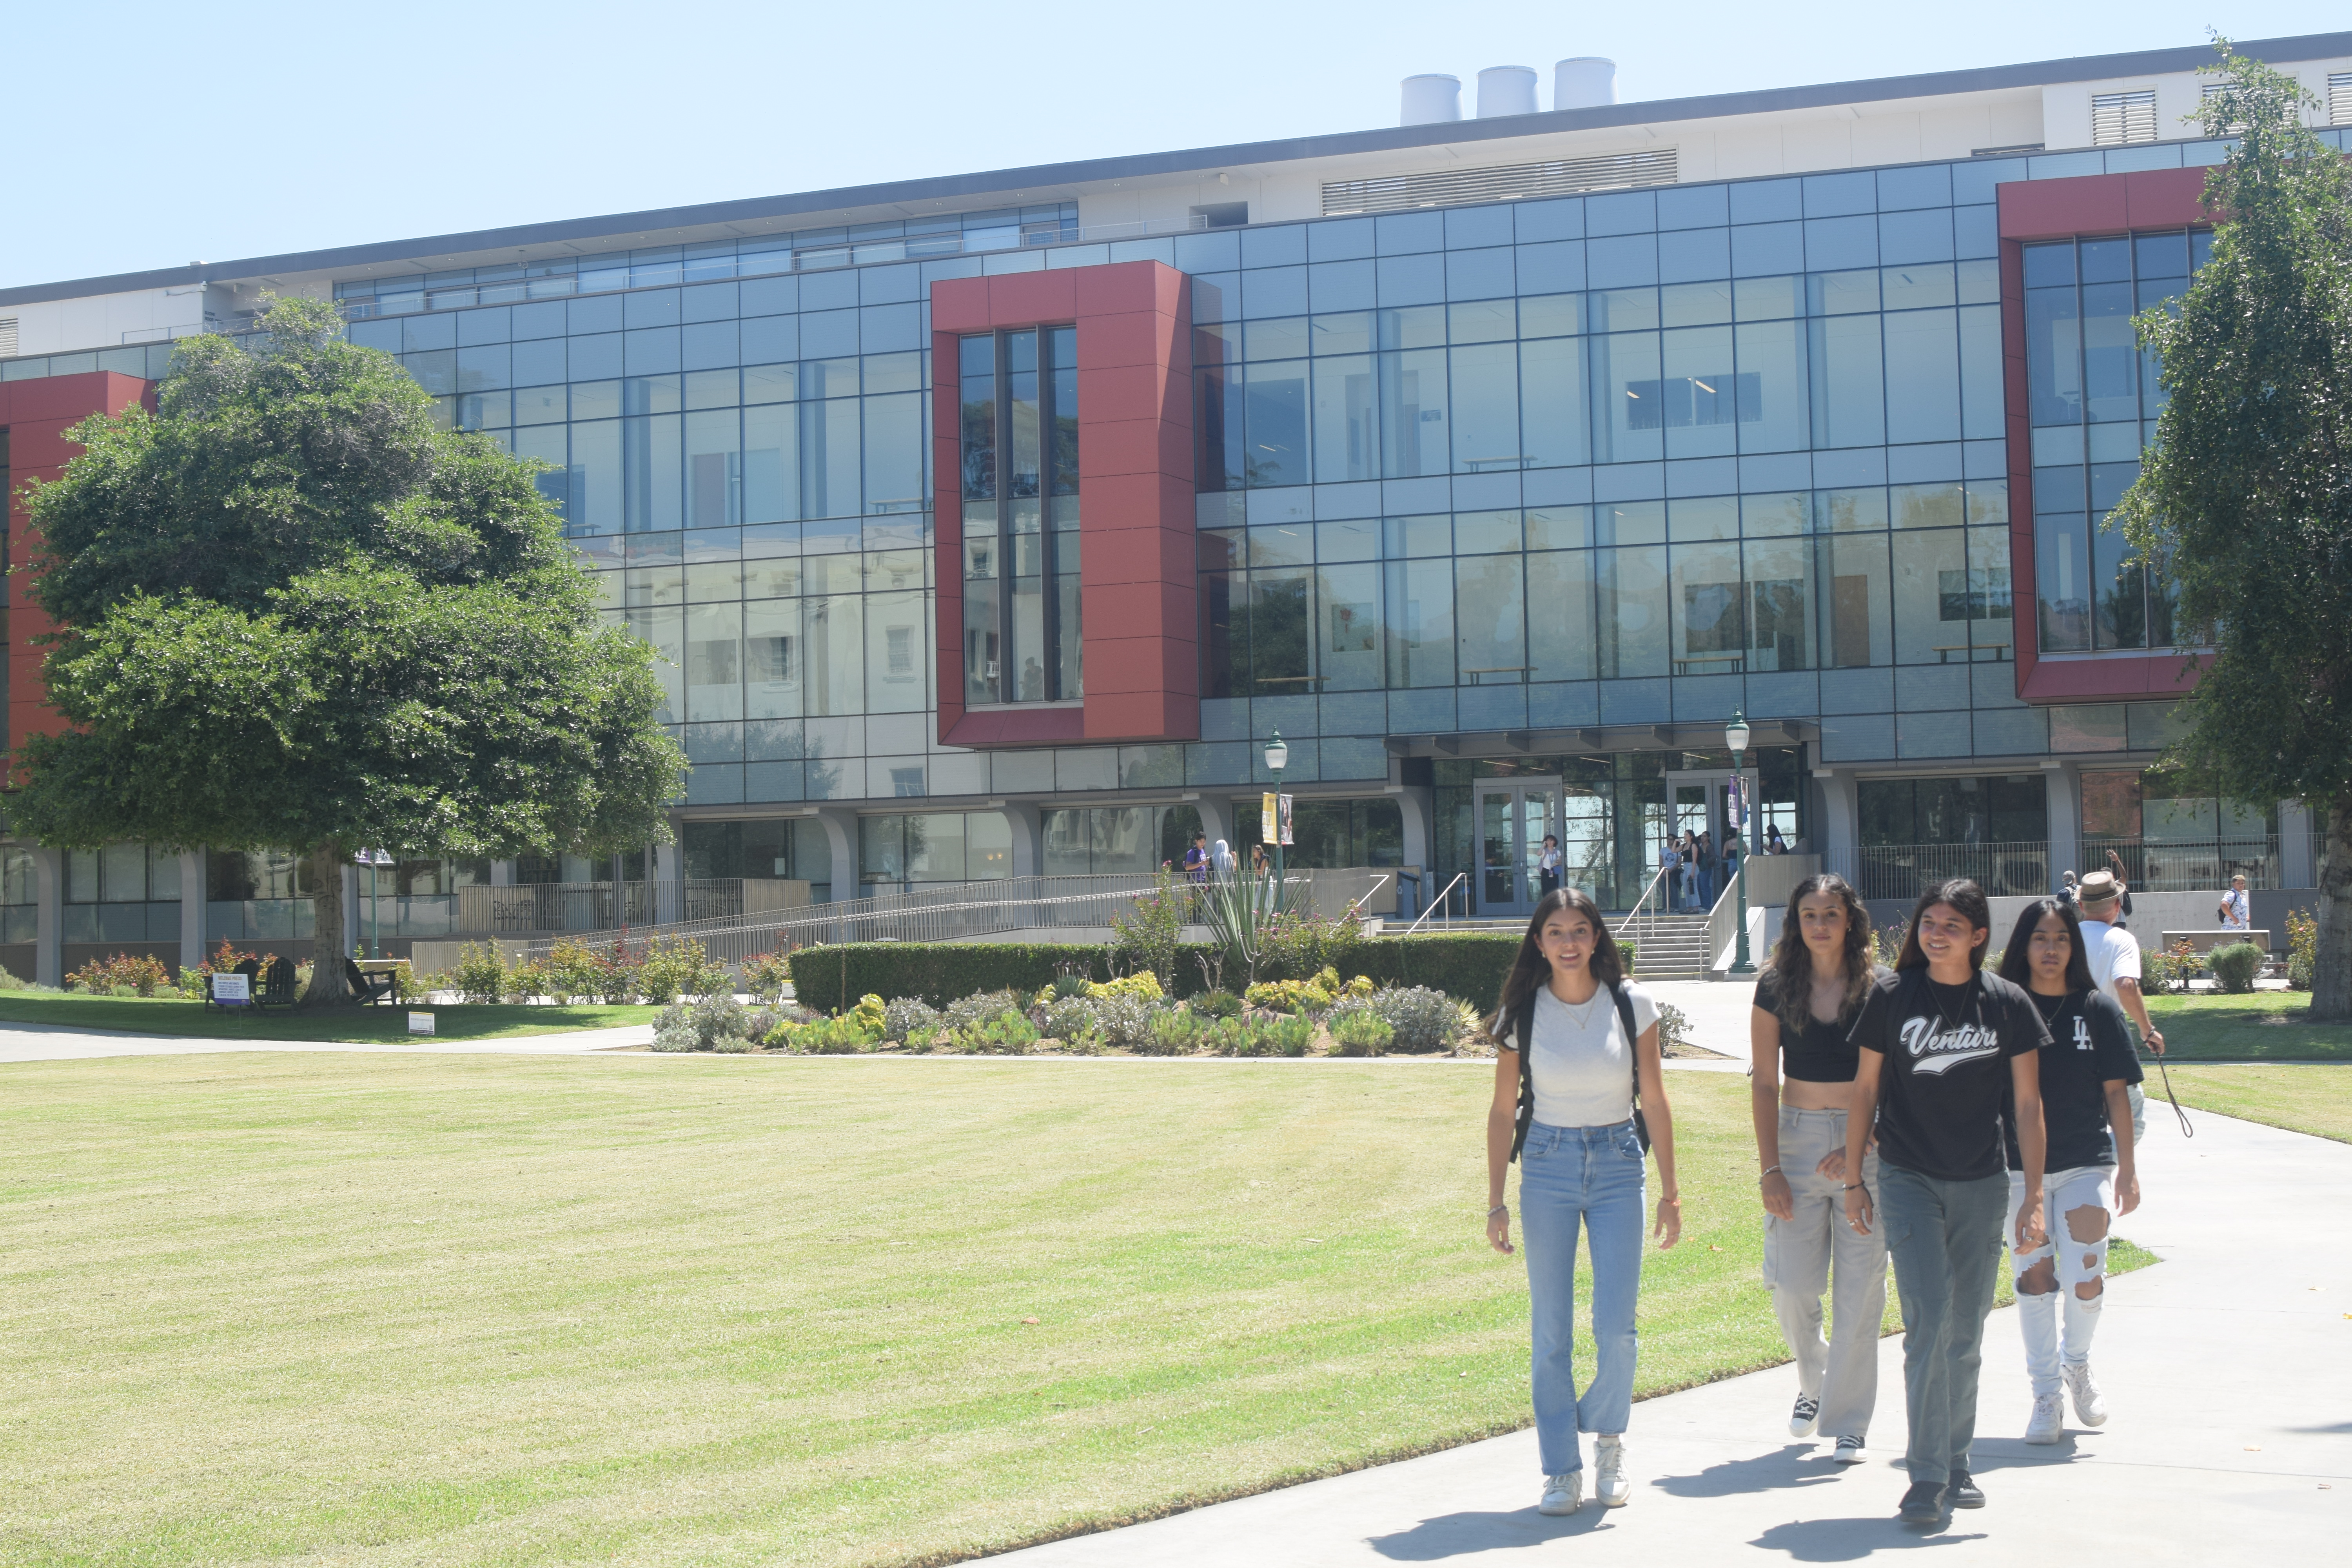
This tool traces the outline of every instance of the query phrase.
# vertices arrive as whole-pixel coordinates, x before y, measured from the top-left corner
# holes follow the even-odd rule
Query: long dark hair
[[[1540,933],[1549,918],[1560,913],[1581,916],[1589,922],[1597,938],[1588,963],[1589,970],[1601,985],[1612,988],[1623,983],[1624,972],[1616,940],[1593,899],[1579,889],[1564,886],[1544,895],[1537,904],[1519,949],[1505,979],[1498,1008],[1488,1031],[1509,1049],[1517,1047],[1507,1034],[1513,1016],[1550,977],[1551,967],[1540,946]]]
[[[2089,967],[2078,914],[2070,903],[2054,897],[2043,897],[2027,905],[2021,912],[2004,952],[1999,976],[2026,989],[2031,987],[2030,943],[2043,915],[2056,915],[2063,921],[2071,945],[2064,981],[2069,994],[2091,990],[2095,984]]]
[[[1769,961],[1768,970],[1776,979],[1778,1015],[1782,1029],[1801,1034],[1811,1022],[1811,955],[1802,935],[1799,911],[1802,899],[1825,893],[1840,900],[1846,924],[1843,959],[1845,986],[1839,1010],[1840,1023],[1850,1023],[1863,1004],[1874,973],[1874,935],[1866,906],[1850,882],[1834,872],[1821,872],[1806,878],[1796,886],[1789,899],[1781,932]]]
[[[1945,904],[1968,920],[1974,930],[1989,931],[1990,928],[1989,900],[1979,886],[1969,879],[1955,879],[1945,882],[1921,895],[1908,921],[1904,942],[1895,965],[1897,972],[1926,968],[1927,963],[1918,939],[1919,923],[1925,913],[1937,904]],[[1969,952],[1970,969],[1980,973],[1985,953],[1984,943],[1973,943]]]

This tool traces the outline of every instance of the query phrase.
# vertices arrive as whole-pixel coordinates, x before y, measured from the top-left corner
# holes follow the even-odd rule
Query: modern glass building
[[[240,330],[270,291],[339,300],[353,341],[398,355],[454,424],[532,459],[617,619],[655,647],[692,771],[671,845],[611,863],[404,861],[366,906],[398,940],[464,931],[467,887],[803,879],[819,900],[922,882],[1150,868],[1206,833],[1252,842],[1267,737],[1287,742],[1304,864],[1410,868],[1405,898],[1495,915],[1527,910],[1545,835],[1606,907],[1638,898],[1671,831],[1723,826],[1733,711],[1754,725],[1748,781],[1763,827],[1891,900],[1950,873],[2023,894],[2116,849],[2142,889],[2310,886],[2313,837],[2299,804],[2196,798],[2151,770],[2203,636],[2103,521],[2131,479],[2163,396],[2128,318],[2183,290],[2210,242],[2201,181],[2225,149],[2186,126],[2210,51],[2189,48],[1662,102],[1573,106],[1353,132],[620,216],[0,290],[0,405],[18,476],[54,469],[68,415],[142,396],[186,332]],[[0,851],[0,954],[20,968],[93,942],[165,952],[304,935],[294,868],[265,856],[155,857],[136,847],[86,858]],[[2352,124],[2352,33],[2242,45],[2306,81],[2327,125]],[[11,734],[42,722],[29,609],[16,610]]]

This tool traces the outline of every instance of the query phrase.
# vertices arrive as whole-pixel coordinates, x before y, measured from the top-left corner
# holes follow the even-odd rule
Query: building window
[[[2092,103],[2092,140],[2095,146],[2119,145],[2157,141],[2158,133],[2154,89],[2147,89],[2126,92],[2093,95]]]
[[[2191,793],[2172,773],[2153,770],[2085,770],[2081,778],[2083,809],[2082,870],[2107,867],[2110,851],[2122,862],[2126,885],[2146,892],[2196,890],[2226,888],[2231,876],[2244,874],[2255,889],[2281,886],[2275,809]]]
[[[1011,828],[1002,813],[872,815],[859,818],[859,881],[868,886],[1000,879],[1010,876]]]
[[[1076,327],[1050,326],[964,337],[960,345],[959,382],[963,534],[965,700],[972,705],[1074,700],[1083,697]]]
[[[2023,247],[2029,411],[2031,426],[2039,643],[2043,652],[2137,649],[2200,641],[2191,629],[2174,625],[2175,590],[2133,554],[2121,533],[2106,528],[2107,514],[2138,474],[2140,453],[2166,401],[2155,356],[2138,349],[2131,322],[2134,313],[2182,295],[2210,250],[2210,232],[2176,230],[2031,245]]]
[[[2039,773],[1980,777],[1861,780],[1856,788],[1861,845],[1857,881],[1865,898],[1910,898],[1943,880],[1965,876],[1996,895],[2030,895],[2046,891],[2049,882],[2045,782]]]

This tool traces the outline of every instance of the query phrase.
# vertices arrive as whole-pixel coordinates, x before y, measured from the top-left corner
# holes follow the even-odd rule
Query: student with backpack
[[[1532,1396],[1544,1483],[1538,1510],[1549,1516],[1574,1513],[1582,1500],[1581,1433],[1595,1434],[1595,1498],[1607,1507],[1630,1500],[1622,1440],[1629,1421],[1636,1354],[1634,1316],[1642,1268],[1646,1148],[1654,1148],[1661,1184],[1654,1232],[1662,1248],[1675,1245],[1681,1227],[1670,1110],[1664,1088],[1655,1004],[1643,989],[1626,981],[1615,940],[1591,897],[1565,887],[1539,900],[1488,1028],[1500,1047],[1487,1121],[1488,1240],[1497,1253],[1510,1254],[1507,1169],[1517,1161],[1531,1303]],[[1573,1375],[1575,1261],[1580,1226],[1589,1230],[1596,1370],[1580,1398]]]
[[[1918,900],[1894,973],[1875,983],[1850,1036],[1859,1051],[1846,1132],[1844,1201],[1848,1222],[1865,1234],[1883,1227],[1895,1268],[1905,1329],[1904,1355],[1908,1433],[1906,1463],[1911,1479],[1898,1513],[1907,1522],[1939,1523],[1949,1509],[1986,1506],[1969,1469],[1984,1322],[1992,1306],[2005,1216],[2012,1210],[2002,1142],[2005,1106],[2012,1110],[2024,1170],[2013,1239],[2021,1255],[2042,1244],[2044,1142],[2038,1054],[2050,1037],[2030,997],[2013,984],[1981,971],[1990,929],[1989,901],[1974,881],[1945,881]],[[1860,1178],[1874,1120],[1878,1138],[1879,1193],[1874,1195]]]

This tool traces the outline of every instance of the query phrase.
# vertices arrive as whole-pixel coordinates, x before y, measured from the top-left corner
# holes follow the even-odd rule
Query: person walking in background
[[[1186,879],[1196,885],[1206,884],[1210,868],[1210,851],[1205,832],[1196,832],[1184,858],[1183,866]]]
[[[1530,1295],[1532,1398],[1544,1482],[1538,1510],[1549,1516],[1573,1513],[1582,1502],[1581,1433],[1595,1434],[1595,1497],[1607,1507],[1630,1500],[1622,1438],[1630,1420],[1636,1353],[1635,1312],[1643,1258],[1645,1142],[1655,1152],[1661,1186],[1654,1232],[1662,1249],[1675,1245],[1681,1226],[1671,1114],[1664,1090],[1655,1005],[1644,989],[1625,980],[1616,943],[1593,900],[1577,889],[1560,889],[1539,900],[1488,1027],[1499,1048],[1486,1128],[1490,1205],[1486,1233],[1495,1251],[1510,1254],[1507,1171],[1517,1161]],[[1596,1370],[1580,1398],[1574,1376],[1576,1254],[1580,1226],[1589,1232]]]
[[[2230,889],[2223,895],[2217,910],[2221,927],[2225,930],[2245,931],[2252,930],[2246,876],[2239,873],[2231,878]]]
[[[1874,980],[1887,973],[1874,963],[1874,943],[1867,910],[1852,886],[1835,873],[1820,873],[1801,880],[1791,894],[1780,935],[1755,990],[1751,1016],[1751,1102],[1766,1220],[1763,1272],[1781,1329],[1796,1364],[1800,1390],[1788,1425],[1793,1436],[1830,1434],[1839,1463],[1861,1463],[1876,1395],[1880,1334],[1885,1302],[1886,1247],[1882,1235],[1857,1231],[1843,1222],[1847,1125],[1859,1050],[1847,1037]],[[1832,1336],[1823,1338],[1822,1298],[1835,1261]],[[1858,1180],[1875,1194],[1879,1173],[1875,1152],[1865,1153]]]
[[[1662,844],[1659,861],[1663,875],[1664,901],[1669,910],[1679,910],[1682,906],[1682,856],[1680,839],[1670,833]]]
[[[2090,1345],[2103,1310],[2105,1263],[2112,1218],[2133,1212],[2139,1201],[2127,1091],[2143,1075],[2119,1006],[2093,984],[2078,918],[2056,899],[2037,900],[2021,911],[2003,953],[2001,977],[2026,989],[2051,1037],[2039,1052],[2039,1079],[2045,1134],[2043,1242],[2038,1248],[2013,1253],[2014,1288],[2033,1402],[2023,1440],[2035,1445],[2055,1444],[2063,1434],[2062,1388],[2072,1396],[2077,1417],[2087,1426],[2104,1426],[2109,1412],[2087,1362]],[[2005,1132],[2013,1230],[2025,1196],[2022,1151],[2013,1124]]]
[[[1769,826],[1765,850],[1768,855],[1784,855],[1790,852],[1777,824]]]
[[[1696,907],[1703,910],[1711,908],[1717,896],[1721,872],[1720,858],[1710,834],[1701,829],[1694,842],[1694,858],[1696,866],[1699,895]]]
[[[2077,909],[2087,964],[2095,984],[2119,1005],[2154,1055],[2165,1053],[2164,1037],[2151,1024],[2141,990],[2142,957],[2137,941],[2123,929],[2117,911],[2126,894],[2114,876],[2106,871],[2093,871],[2077,884]],[[2127,1091],[2135,1142],[2145,1136],[2145,1095],[2135,1079]]]
[[[1548,894],[1560,887],[1564,860],[1557,837],[1547,834],[1537,863],[1540,894]]]
[[[1850,1036],[1859,1052],[1847,1126],[1845,1209],[1849,1223],[1864,1234],[1882,1226],[1895,1269],[1902,1314],[1908,1438],[1905,1461],[1911,1481],[1898,1510],[1905,1521],[1939,1524],[1948,1509],[1983,1507],[1986,1500],[1970,1471],[1984,1321],[1992,1306],[2010,1190],[2002,1146],[2005,1102],[2020,1139],[2024,1186],[2013,1241],[2019,1254],[2042,1244],[2044,1140],[2037,1068],[2048,1034],[2026,993],[1981,969],[1990,927],[1989,900],[1975,882],[1956,879],[1923,895],[1913,914],[1894,973],[1875,982]],[[1879,1142],[1880,1193],[1874,1197],[1861,1178],[1874,1115]]]
[[[1218,881],[1232,881],[1236,872],[1236,860],[1227,842],[1221,838],[1214,841],[1210,853],[1210,869]]]

